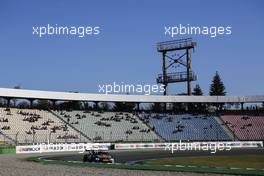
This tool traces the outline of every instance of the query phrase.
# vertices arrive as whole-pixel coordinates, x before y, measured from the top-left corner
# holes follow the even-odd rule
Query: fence
[[[5,144],[12,145],[25,144],[44,143],[59,143],[84,142],[88,142],[88,140],[80,134],[76,135],[76,133],[73,134],[65,132],[63,135],[50,132],[48,134],[48,131],[45,135],[45,133],[37,134],[28,134],[22,133],[24,134],[18,133],[15,134],[11,133],[5,133],[1,135],[0,136],[0,141]]]

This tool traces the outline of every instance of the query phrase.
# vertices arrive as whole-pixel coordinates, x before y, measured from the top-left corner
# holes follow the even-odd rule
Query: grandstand
[[[177,141],[181,140],[200,141],[225,140],[231,140],[230,132],[225,130],[217,121],[215,116],[205,115],[201,115],[183,114],[179,115],[159,114],[152,114],[148,116],[144,115],[140,118],[145,119],[149,126],[156,130],[162,137],[168,141]]]
[[[220,116],[196,114],[143,113],[109,112],[81,110],[68,111],[64,110],[52,110],[52,111],[33,109],[0,108],[0,141],[4,141],[23,144],[50,142],[86,142],[90,141],[97,142],[143,142],[180,141],[214,141],[237,140],[264,140],[264,134],[263,128],[264,122],[264,116],[234,115],[222,115]]]
[[[48,142],[86,142],[91,140],[97,142],[104,142],[109,141],[113,142],[128,141],[161,141],[162,139],[145,124],[134,115],[131,113],[116,112],[76,111],[51,111],[32,109],[2,108],[0,108],[0,134],[2,141],[24,144]]]
[[[155,141],[155,140],[159,141],[162,139],[154,133],[150,128],[139,120],[136,116],[131,113],[117,112],[106,112],[74,111],[52,111],[63,118],[68,122],[84,133],[95,141],[109,141],[113,142],[124,141]]]
[[[239,140],[264,140],[264,116],[244,115],[222,115],[221,118],[223,121],[225,125],[227,125],[234,134],[235,137]]]
[[[2,140],[4,138],[10,142],[21,143],[36,143],[49,142],[47,141],[54,142],[80,142],[81,138],[80,134],[68,125],[64,123],[52,114],[45,110],[29,109],[5,108],[0,108],[0,127],[2,136]]]

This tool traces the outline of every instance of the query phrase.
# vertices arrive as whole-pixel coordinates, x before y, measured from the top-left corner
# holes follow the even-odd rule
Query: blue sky
[[[77,1],[64,0],[29,1],[0,0],[0,58],[1,62],[0,77],[0,87],[13,87],[20,84],[22,88],[31,89],[62,91],[98,92],[98,85],[115,82],[122,82],[136,84],[155,84],[155,76],[161,72],[161,54],[156,51],[155,43],[172,39],[164,34],[164,26],[175,26],[181,24],[197,26],[232,26],[232,35],[213,38],[206,36],[191,36],[199,44],[192,56],[193,69],[198,75],[198,79],[194,84],[199,83],[206,95],[213,75],[218,70],[225,84],[228,95],[257,95],[264,94],[263,66],[264,36],[263,32],[264,26],[264,2],[260,0],[234,1],[227,0],[219,1],[203,1],[199,0],[179,1],[170,0],[158,1],[143,0],[127,1]],[[32,26],[44,26],[48,24],[67,26],[101,26],[101,32],[99,36],[81,38],[56,36],[39,38],[32,34]],[[169,89],[170,93],[180,93],[185,88],[185,84],[175,85]],[[189,36],[179,36],[180,39]]]

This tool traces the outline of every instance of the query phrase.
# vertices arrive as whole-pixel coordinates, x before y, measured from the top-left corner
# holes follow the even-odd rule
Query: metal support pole
[[[98,102],[94,102],[95,104],[95,110],[98,110]]]
[[[140,108],[139,110],[140,104],[138,101],[136,104],[136,111],[139,112]]]
[[[57,100],[51,100],[52,104],[52,109],[55,109],[56,103]]]
[[[7,106],[9,109],[10,105],[11,98],[6,98],[7,102]]]
[[[168,85],[167,79],[166,64],[166,52],[165,50],[162,54],[163,64],[162,68],[163,72],[163,81],[165,92],[164,90],[163,95],[167,95],[167,83]]]
[[[242,101],[241,106],[241,110],[244,110],[244,103]]]
[[[167,78],[166,63],[166,52],[165,50],[162,54],[163,62],[163,68],[162,66],[163,72],[163,78],[164,90],[163,94],[164,96],[167,95],[167,87],[168,83]],[[164,108],[163,108],[165,112],[166,110],[166,103],[164,103]]]
[[[30,108],[33,108],[33,105],[34,99],[28,99],[30,103]]]
[[[186,53],[187,67],[187,95],[192,95],[191,88],[191,84],[190,77],[191,79],[190,75],[191,77],[190,73],[191,69],[191,64],[190,53],[189,49],[186,49]]]

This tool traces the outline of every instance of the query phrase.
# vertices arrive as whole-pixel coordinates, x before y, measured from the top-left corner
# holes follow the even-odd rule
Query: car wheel
[[[86,155],[84,155],[83,160],[83,162],[87,162],[88,160],[88,156]]]

